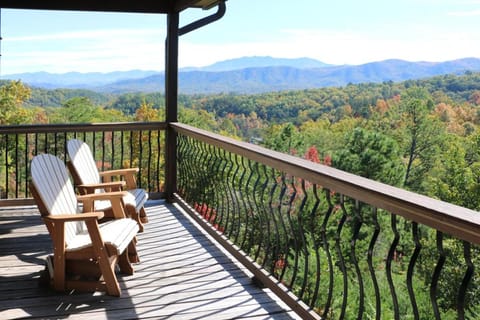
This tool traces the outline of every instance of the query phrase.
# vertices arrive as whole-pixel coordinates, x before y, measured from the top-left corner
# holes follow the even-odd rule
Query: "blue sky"
[[[286,58],[309,57],[331,64],[359,64],[393,58],[414,61],[442,61],[468,57],[480,57],[480,0],[337,0],[333,1],[305,0],[288,1],[282,0],[227,0],[227,14],[219,21],[181,37],[180,42],[180,67],[205,66],[218,61],[245,56],[269,56]],[[164,45],[166,21],[164,16],[138,14],[58,12],[11,10],[3,9],[1,19],[2,50],[1,67],[2,74],[42,71],[61,73],[72,71],[85,72],[105,72],[136,69],[149,70],[164,70]],[[214,12],[191,9],[181,14],[181,25]],[[296,3],[293,9],[288,3]]]

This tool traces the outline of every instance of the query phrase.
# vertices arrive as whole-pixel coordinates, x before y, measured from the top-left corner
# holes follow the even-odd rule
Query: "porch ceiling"
[[[220,0],[2,0],[0,3],[0,8],[21,9],[56,10],[94,11],[113,12],[127,12],[150,13],[164,13],[179,12],[188,8],[201,8],[206,9],[216,4]]]

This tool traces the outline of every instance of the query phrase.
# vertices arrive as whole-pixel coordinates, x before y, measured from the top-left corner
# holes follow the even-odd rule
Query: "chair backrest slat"
[[[42,154],[34,157],[31,166],[31,171],[32,181],[39,196],[45,207],[50,215],[67,214],[76,214],[78,211],[78,204],[74,190],[66,168],[63,162],[58,158],[52,155],[46,154]],[[86,228],[83,222],[68,222],[66,225],[65,237],[67,245],[74,236]]]
[[[82,184],[97,184],[101,182],[101,178],[99,174],[98,169],[95,162],[89,146],[85,142],[76,139],[72,139],[67,142],[67,152],[71,161],[73,165],[80,174],[79,175]]]

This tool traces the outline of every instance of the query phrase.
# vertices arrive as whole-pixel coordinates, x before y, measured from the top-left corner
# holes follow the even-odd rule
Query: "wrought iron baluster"
[[[211,179],[208,179],[209,170],[207,169],[213,167],[214,157],[212,150],[212,147],[204,143],[197,142],[199,152],[192,157],[196,161],[192,161],[190,169],[193,171],[192,177],[195,177],[194,181],[198,181],[201,183],[194,182],[194,185],[197,187],[195,190],[200,193],[195,196],[199,199],[199,204],[206,205],[214,205],[214,200],[215,186],[211,183]],[[196,163],[204,164],[201,167],[202,171],[194,170]],[[203,187],[206,192],[202,192],[197,189]],[[214,173],[213,169],[210,173]],[[195,151],[191,150],[192,154]]]
[[[467,293],[470,282],[472,280],[475,269],[474,265],[471,258],[471,245],[469,242],[463,241],[464,257],[467,267],[467,269],[460,285],[457,297],[457,301],[458,319],[465,319],[465,309],[467,298]]]
[[[265,237],[262,237],[263,232],[265,223],[265,211],[263,206],[259,206],[259,203],[263,204],[263,194],[266,188],[264,184],[261,184],[261,171],[259,168],[259,163],[257,162],[254,163],[254,167],[252,167],[252,161],[249,160],[249,167],[252,173],[255,172],[256,179],[253,188],[253,201],[255,209],[256,216],[258,217],[258,223],[256,229],[258,233],[258,243],[257,248],[253,257],[254,261],[258,261],[264,243]],[[264,265],[264,261],[260,264]]]
[[[232,201],[232,209],[236,214],[237,218],[235,219],[236,227],[235,225],[236,233],[233,242],[237,244],[243,243],[246,235],[246,231],[245,226],[247,217],[246,213],[242,208],[241,184],[237,183],[241,179],[240,168],[238,161],[239,156],[230,152],[229,153],[229,160],[231,168],[230,172],[235,171],[230,175],[231,182],[229,183],[230,187],[230,194]]]
[[[125,150],[124,145],[124,131],[121,131],[120,134],[120,152],[120,166],[123,166],[124,158],[124,154]]]
[[[227,158],[225,149],[218,148],[219,154],[223,166],[222,173],[224,183],[224,187],[222,190],[224,203],[228,218],[229,234],[230,239],[234,240],[236,236],[237,232],[236,225],[237,227],[237,221],[236,217],[237,213],[235,209],[233,198],[231,196],[231,186],[230,182],[232,177],[231,176],[232,164]]]
[[[5,137],[5,182],[5,192],[6,198],[9,198],[9,191],[10,193],[9,187],[10,183],[9,178],[9,167],[10,165],[8,159],[9,161],[9,151],[8,153],[9,147],[9,134],[6,134]]]
[[[354,266],[358,281],[359,293],[358,310],[357,319],[361,319],[364,312],[364,295],[365,295],[362,275],[356,255],[356,244],[359,237],[359,233],[363,223],[363,219],[361,213],[361,206],[359,201],[355,200],[354,212],[353,223],[353,232],[352,239],[350,244],[351,260]]]
[[[283,267],[280,267],[280,274],[278,278],[281,280],[283,279],[288,262],[289,261],[288,256],[290,250],[290,246],[291,236],[285,222],[285,216],[288,220],[288,209],[284,209],[285,205],[285,197],[287,196],[286,192],[288,188],[286,180],[287,174],[280,172],[281,180],[281,184],[280,193],[278,199],[278,204],[276,212],[277,212],[278,222],[277,226],[280,225],[280,230],[276,229],[279,236],[278,239],[282,239],[280,237],[283,233],[283,249],[280,242],[277,246],[281,255],[281,258],[283,262]],[[276,258],[279,259],[280,257]]]
[[[271,194],[276,186],[274,182],[272,185],[272,190],[268,191],[270,183],[270,175],[268,174],[268,170],[266,166],[262,165],[264,175],[265,179],[263,186],[261,195],[260,202],[264,216],[266,234],[265,245],[263,252],[263,260],[261,265],[265,268],[269,258],[269,254],[271,254],[271,240],[272,236],[271,225],[272,224],[270,211],[271,209],[271,203],[272,199]],[[269,204],[266,207],[265,204]]]
[[[348,297],[348,278],[347,271],[342,251],[341,242],[341,234],[345,223],[347,219],[347,213],[345,207],[344,196],[340,194],[340,207],[342,212],[342,216],[338,224],[337,230],[335,238],[335,245],[337,253],[339,267],[342,274],[343,282],[343,291],[340,319],[344,319],[347,305]]]
[[[374,289],[375,297],[375,306],[376,314],[375,319],[377,320],[381,319],[381,303],[380,292],[373,262],[373,255],[376,243],[381,229],[378,220],[377,208],[372,206],[372,217],[374,225],[374,232],[370,241],[368,249],[367,260],[369,270],[373,285]]]
[[[312,208],[309,213],[310,221],[310,225],[309,225],[311,241],[314,249],[315,255],[315,279],[314,284],[315,284],[309,305],[314,307],[317,303],[318,295],[320,284],[321,270],[320,261],[321,263],[319,250],[320,248],[319,243],[322,243],[315,237],[319,236],[322,237],[321,227],[317,235],[317,219],[316,219],[319,206],[320,206],[320,199],[318,195],[317,186],[316,184],[312,184],[312,192],[315,200]]]
[[[300,250],[299,247],[300,240],[298,239],[296,229],[292,219],[292,213],[294,210],[294,203],[296,199],[298,193],[297,189],[295,185],[295,177],[289,175],[283,174],[284,179],[285,183],[286,191],[290,192],[290,196],[288,198],[288,203],[287,208],[285,212],[286,219],[288,223],[288,227],[286,226],[283,217],[282,222],[284,226],[286,236],[285,257],[285,264],[279,279],[283,279],[287,268],[289,268],[293,271],[292,276],[289,287],[292,288],[294,284],[297,277]],[[294,256],[294,262],[292,267],[288,264],[289,258],[289,254],[291,250],[293,250]],[[290,188],[289,190],[288,185],[285,181],[288,176],[290,180]],[[297,221],[298,223],[298,217],[299,211],[296,211]]]
[[[331,310],[333,298],[334,278],[334,267],[333,260],[328,240],[327,227],[331,216],[334,211],[334,206],[331,199],[331,191],[328,189],[324,189],[325,196],[328,207],[327,211],[323,220],[320,230],[321,237],[323,249],[326,255],[328,264],[329,272],[329,278],[326,303],[325,302],[324,311],[322,317],[327,318]],[[317,198],[318,198],[316,189],[317,189],[316,185],[314,190]],[[318,291],[318,288],[315,290]],[[334,240],[337,241],[337,239]]]
[[[160,179],[160,174],[161,168],[160,166],[162,150],[161,139],[161,131],[159,130],[157,130],[157,135],[156,144],[157,148],[156,159],[156,175],[155,180],[156,178],[156,189],[159,191],[163,191]]]
[[[19,135],[17,134],[15,134],[15,161],[14,159],[15,165],[15,172],[18,172],[19,166]],[[15,198],[18,198],[19,196],[19,175],[15,175]]]
[[[152,137],[152,131],[150,130],[148,130],[148,137],[147,142],[148,146],[147,159],[147,179],[148,183],[147,187],[149,191],[151,187],[152,187],[150,181],[151,183],[151,169],[152,151],[152,145],[151,141]]]
[[[422,248],[419,237],[419,230],[417,222],[412,222],[412,233],[415,247],[408,266],[407,275],[407,287],[409,295],[413,310],[413,314],[415,319],[419,319],[420,317],[418,307],[416,300],[415,293],[413,287],[413,279],[414,269],[418,258]]]
[[[398,299],[396,293],[395,287],[393,282],[392,273],[392,264],[396,252],[396,248],[399,242],[400,237],[399,233],[397,229],[397,218],[395,214],[391,214],[391,227],[394,234],[394,238],[388,252],[386,264],[387,279],[390,291],[392,297],[392,301],[394,310],[394,316],[396,320],[400,319]]]
[[[138,163],[139,171],[137,174],[137,180],[140,188],[143,188],[143,182],[141,178],[143,171],[144,167],[143,162],[143,130],[139,130],[138,140],[139,146],[139,150]]]
[[[111,131],[110,134],[111,134],[110,145],[111,155],[110,159],[112,169],[113,168],[122,168],[122,165],[116,166],[115,159],[116,148],[115,147],[115,131]]]
[[[304,257],[304,270],[303,279],[301,287],[299,294],[299,298],[303,300],[305,292],[307,288],[310,268],[309,267],[309,257],[310,255],[308,246],[309,244],[306,235],[306,231],[304,225],[303,215],[308,198],[308,193],[306,189],[306,184],[304,179],[301,179],[302,200],[299,208],[297,212],[298,234],[300,238],[299,243],[300,241],[301,250]],[[296,259],[294,267],[296,271],[298,267],[298,259]],[[315,242],[312,233],[312,242]],[[292,283],[294,282],[292,279]]]
[[[102,148],[101,163],[102,161],[101,167],[104,172],[105,168],[105,137],[105,133],[103,130],[101,133],[102,140],[101,138],[101,150]]]
[[[240,210],[245,217],[244,235],[241,242],[239,245],[241,249],[250,254],[252,239],[253,221],[253,214],[252,214],[249,190],[251,174],[247,175],[247,168],[245,165],[245,157],[239,156],[235,156],[236,164],[240,171],[241,166],[241,174],[238,183],[238,188],[239,200],[241,201],[242,207]],[[238,159],[240,159],[240,163],[238,163]],[[245,181],[246,176],[248,181]],[[248,246],[245,244],[248,243]]]
[[[29,138],[28,140],[29,135],[27,132],[25,135],[25,152],[24,156],[25,160],[24,166],[25,164],[25,172],[27,173],[25,176],[25,197],[28,198],[29,196],[29,190],[30,192],[28,185],[28,177],[30,172],[29,167],[30,162],[29,153]]]
[[[269,219],[266,221],[271,221],[272,223],[268,225],[273,225],[273,237],[275,238],[273,246],[271,246],[272,239],[269,239],[269,246],[274,248],[265,252],[271,254],[269,259],[270,265],[267,270],[273,274],[275,274],[275,262],[279,259],[280,243],[280,232],[278,224],[275,213],[280,206],[278,202],[281,202],[281,198],[275,201],[275,196],[278,185],[276,170],[271,168],[270,172],[272,183],[269,194],[269,202],[268,200],[269,208],[268,212],[269,214]],[[281,190],[279,193],[281,194]]]
[[[439,255],[436,267],[435,265],[434,273],[432,277],[430,288],[430,297],[433,309],[434,314],[436,319],[441,319],[440,311],[437,302],[437,289],[440,276],[446,259],[446,255],[443,246],[443,233],[437,230],[436,235],[436,244]]]

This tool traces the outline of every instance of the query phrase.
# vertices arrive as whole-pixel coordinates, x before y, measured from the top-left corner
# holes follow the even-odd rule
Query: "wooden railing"
[[[164,163],[164,137],[166,124],[162,122],[151,122],[147,123],[124,123],[90,124],[42,125],[0,126],[0,206],[32,203],[28,188],[30,162],[33,156],[39,153],[48,153],[53,154],[66,161],[65,145],[68,139],[75,138],[83,140],[90,146],[100,169],[115,169],[125,167],[139,167],[138,183],[152,195],[156,196],[163,191]]]
[[[178,172],[178,201],[227,248],[253,272],[258,280],[272,289],[305,318],[346,319],[421,319],[480,318],[480,282],[479,273],[480,213],[304,160],[224,137],[177,123],[172,125],[178,134],[177,160]]]

